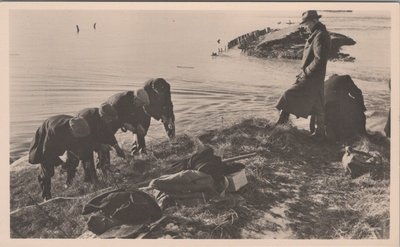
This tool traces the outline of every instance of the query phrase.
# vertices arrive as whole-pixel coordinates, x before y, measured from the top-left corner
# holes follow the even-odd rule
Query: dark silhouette
[[[310,10],[303,13],[300,25],[306,27],[311,34],[306,43],[304,49],[301,69],[300,73],[296,76],[296,81],[293,86],[284,92],[276,106],[278,110],[281,110],[281,114],[277,124],[285,124],[289,119],[289,114],[293,114],[297,117],[301,117],[306,118],[310,115],[315,114],[315,118],[317,127],[312,135],[312,139],[319,140],[325,139],[325,133],[324,98],[324,80],[326,72],[326,67],[331,45],[331,39],[329,33],[324,25],[318,20],[322,17],[314,10]]]
[[[218,38],[217,43],[220,44],[220,39],[219,40]]]
[[[76,25],[77,32],[78,34],[80,30],[78,25]]]
[[[93,26],[94,29],[96,29],[96,21]]]

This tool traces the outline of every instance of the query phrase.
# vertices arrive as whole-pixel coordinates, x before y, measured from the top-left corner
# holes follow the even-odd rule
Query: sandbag
[[[149,187],[156,189],[163,192],[174,193],[182,193],[201,192],[205,192],[214,191],[214,182],[213,178],[209,175],[205,173],[195,170],[186,170],[177,173],[168,175],[164,175],[158,178],[154,179],[150,182]]]

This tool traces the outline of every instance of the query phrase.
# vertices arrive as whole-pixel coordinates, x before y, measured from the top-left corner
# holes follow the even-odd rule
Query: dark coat
[[[134,100],[135,96],[133,91],[127,91],[115,94],[110,97],[109,97],[105,103],[112,105],[117,112],[118,116],[118,120],[112,122],[112,129],[114,133],[120,128],[122,127],[123,123],[129,123],[134,125],[135,127],[136,123],[136,122],[134,114],[135,110],[134,105]]]
[[[175,121],[173,110],[173,106],[171,98],[170,86],[168,82],[161,78],[152,79],[145,82],[144,89],[147,93],[149,97],[150,105],[142,107],[135,106],[134,114],[137,124],[139,124],[143,127],[145,136],[150,126],[152,116],[155,120],[160,120],[162,115],[169,115],[166,117],[171,117]],[[139,135],[137,136],[138,140],[139,147],[145,147],[145,141],[144,136]]]
[[[73,153],[77,154],[80,147],[79,139],[74,137],[73,136],[70,130],[69,121],[72,117],[67,115],[58,115],[49,118],[43,122],[43,124],[38,128],[34,137],[30,145],[29,158],[29,163],[34,164],[42,163],[48,161],[56,162],[57,165],[61,163],[59,156],[63,155],[65,151],[76,151]]]
[[[343,102],[343,97],[351,98],[353,102],[357,105],[362,112],[366,111],[366,106],[365,108],[364,101],[362,91],[357,87],[349,75],[337,76],[339,75],[333,75],[325,82],[324,87],[325,102],[325,106],[338,103]]]
[[[170,116],[174,118],[173,110],[173,106],[171,98],[170,86],[168,82],[161,78],[153,79],[146,81],[143,89],[147,92],[150,101],[150,105],[145,107],[145,111],[152,117],[157,120],[160,120],[161,116],[166,113]]]
[[[87,122],[90,128],[90,135],[84,138],[81,138],[84,143],[90,150],[89,152],[98,148],[100,144],[104,144],[113,145],[117,144],[117,141],[111,128],[111,126],[108,126],[101,118],[99,112],[99,108],[87,108],[77,112],[76,116],[84,118]]]
[[[366,118],[364,113],[366,110],[364,103],[362,92],[355,84],[352,80],[350,76],[346,75],[340,76],[334,75],[325,82],[325,120],[327,135],[334,140],[341,140],[360,134],[366,134]]]
[[[329,34],[324,25],[320,23],[317,23],[314,28],[310,36],[307,40],[304,49],[302,61],[302,69],[306,77],[304,80],[296,82],[293,86],[284,93],[278,102],[276,108],[295,115],[298,117],[302,117],[307,118],[312,113],[312,109],[319,96],[323,99],[324,88],[323,88],[327,62],[331,43]]]
[[[144,89],[149,97],[150,105],[143,107],[134,106],[134,115],[137,122],[139,124],[143,127],[146,132],[148,131],[151,121],[151,116],[158,121],[162,118],[160,117],[166,113],[174,119],[173,106],[171,98],[170,86],[168,82],[161,78],[156,79],[152,79],[145,82]]]

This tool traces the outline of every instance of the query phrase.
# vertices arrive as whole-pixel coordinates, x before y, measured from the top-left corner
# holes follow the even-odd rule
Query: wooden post
[[[234,157],[233,157],[226,159],[222,160],[222,163],[226,163],[235,161],[247,158],[252,157],[257,155],[257,153],[253,152],[255,153],[252,153],[241,155]]]

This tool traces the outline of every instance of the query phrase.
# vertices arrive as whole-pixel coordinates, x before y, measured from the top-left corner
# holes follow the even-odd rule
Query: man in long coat
[[[367,133],[366,128],[366,117],[364,113],[366,109],[362,92],[353,81],[349,75],[332,75],[329,79],[325,81],[324,92],[325,102],[324,106],[325,110],[326,128],[326,134],[328,139],[333,141],[338,140],[342,140],[357,135],[363,135]]]
[[[123,150],[119,146],[111,126],[113,121],[118,121],[118,116],[116,110],[109,104],[102,104],[100,108],[87,108],[80,111],[77,114],[78,117],[81,117],[86,120],[89,126],[91,134],[83,139],[82,141],[87,148],[82,158],[85,174],[85,182],[95,182],[97,179],[94,163],[93,151],[98,151],[101,147],[102,144],[112,146],[115,150],[118,156],[125,158]]]
[[[107,99],[105,103],[111,105],[115,110],[119,118],[111,122],[111,131],[113,135],[120,129],[124,132],[129,131],[137,133],[138,131],[143,135],[140,130],[142,129],[139,125],[138,118],[135,114],[136,109],[141,108],[145,105],[149,105],[149,101],[147,93],[143,89],[139,89],[136,93],[136,96],[134,91],[126,91],[119,93],[113,95]],[[103,170],[103,172],[106,172],[110,165],[110,153],[108,149],[103,146],[98,150],[98,155],[99,161],[96,167]]]
[[[157,78],[146,81],[143,88],[145,93],[148,95],[149,103],[141,107],[135,107],[135,114],[141,130],[137,132],[137,141],[133,145],[132,152],[139,152],[146,153],[145,136],[146,135],[150,125],[151,119],[152,117],[158,121],[162,121],[165,129],[169,138],[173,138],[175,135],[175,125],[174,127],[175,118],[173,110],[173,104],[171,98],[171,94],[170,85],[165,79],[161,78]]]
[[[310,10],[303,13],[301,25],[303,25],[312,33],[307,40],[304,49],[302,61],[302,70],[297,76],[296,83],[282,95],[276,107],[281,111],[280,117],[277,124],[283,124],[287,122],[290,114],[300,117],[306,118],[312,114],[316,115],[317,128],[314,136],[325,136],[325,129],[323,103],[324,101],[324,80],[326,72],[326,67],[331,43],[329,34],[325,26],[319,20],[320,17],[315,10]]]
[[[81,140],[89,135],[90,131],[88,123],[82,118],[73,117],[68,115],[58,115],[49,118],[38,128],[30,145],[29,158],[29,163],[34,164],[40,164],[41,166],[38,178],[39,184],[42,190],[42,195],[43,199],[47,200],[51,198],[51,179],[54,175],[54,167],[61,165],[67,169],[67,183],[69,183],[75,174],[76,168],[79,163],[79,156],[83,153],[85,148]],[[67,152],[67,159],[65,163],[58,157]]]
[[[119,128],[124,132],[128,130],[137,135],[131,152],[135,153],[139,152],[146,153],[145,138],[151,122],[151,116],[157,120],[162,120],[169,137],[173,137],[175,133],[175,129],[173,125],[175,119],[173,111],[173,105],[171,99],[170,84],[162,78],[157,78],[146,81],[143,88],[139,89],[135,92],[131,91],[127,91],[115,94],[108,98],[105,103],[111,105],[116,111],[118,116],[118,120],[112,122],[112,130],[114,134]],[[110,152],[105,148],[101,148],[98,152],[99,161],[96,167],[102,169],[105,173],[110,165]]]

